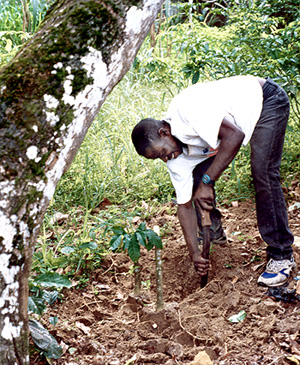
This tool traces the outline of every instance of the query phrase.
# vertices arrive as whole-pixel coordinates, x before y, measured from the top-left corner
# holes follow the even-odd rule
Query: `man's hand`
[[[202,182],[201,182],[198,187],[194,195],[193,199],[196,206],[199,209],[200,213],[202,209],[204,210],[208,210],[208,211],[213,209],[214,195],[213,186],[209,184],[207,185]]]
[[[203,276],[206,275],[209,269],[209,260],[203,258],[200,253],[198,254],[194,254],[192,258],[193,263],[196,271],[199,276]]]

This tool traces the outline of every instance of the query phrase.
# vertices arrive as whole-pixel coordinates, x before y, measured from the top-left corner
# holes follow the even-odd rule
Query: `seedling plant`
[[[134,294],[136,295],[140,293],[141,289],[141,266],[139,262],[140,256],[140,246],[144,247],[149,251],[154,247],[161,249],[163,248],[162,242],[160,237],[151,229],[146,229],[146,223],[142,222],[135,231],[134,227],[131,225],[127,229],[121,226],[115,226],[110,229],[114,234],[110,241],[110,249],[114,251],[119,248],[127,252],[134,265]]]

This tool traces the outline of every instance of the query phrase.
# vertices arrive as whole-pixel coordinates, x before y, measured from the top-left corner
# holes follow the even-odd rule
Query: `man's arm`
[[[224,118],[220,127],[219,133],[218,137],[220,140],[219,150],[213,162],[205,173],[209,175],[212,180],[217,180],[222,173],[227,167],[234,158],[239,150],[245,135],[238,127],[231,123],[225,118]],[[214,199],[213,188],[211,185],[205,185],[202,181],[199,186],[194,195],[194,201],[197,207],[201,209],[212,210],[212,203]]]
[[[209,267],[209,260],[203,259],[200,252],[198,245],[197,236],[197,218],[196,213],[191,201],[187,203],[178,205],[178,215],[181,226],[183,231],[184,237],[188,247],[190,257],[194,264],[196,272],[201,276],[205,275],[208,271]]]

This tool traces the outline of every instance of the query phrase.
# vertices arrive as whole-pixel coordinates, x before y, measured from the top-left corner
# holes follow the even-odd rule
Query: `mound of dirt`
[[[65,354],[53,364],[97,364],[101,365],[150,364],[192,364],[196,365],[221,364],[249,365],[262,364],[289,364],[300,355],[300,340],[299,301],[288,303],[277,301],[267,295],[266,288],[258,287],[256,282],[265,261],[265,247],[257,228],[254,203],[247,201],[238,206],[222,210],[224,227],[228,236],[227,246],[213,246],[211,254],[211,267],[207,286],[202,289],[190,260],[177,217],[169,212],[168,208],[162,210],[148,222],[148,226],[169,224],[168,229],[169,234],[164,238],[163,262],[164,294],[165,308],[156,312],[155,275],[154,252],[141,252],[143,291],[137,298],[132,295],[133,281],[129,272],[131,264],[126,254],[112,254],[104,259],[102,268],[96,271],[86,287],[80,290],[66,291],[63,303],[50,307],[43,319],[43,323],[63,347]],[[299,226],[300,209],[289,212],[291,228],[299,243],[300,230]],[[243,310],[247,316],[242,322],[232,323],[227,319]],[[54,329],[48,322],[49,316],[56,316],[60,319]],[[295,261],[300,264],[300,247],[295,245]],[[298,273],[295,269],[289,284],[289,288],[295,288],[297,283],[293,278]],[[32,363],[39,363],[33,359]]]

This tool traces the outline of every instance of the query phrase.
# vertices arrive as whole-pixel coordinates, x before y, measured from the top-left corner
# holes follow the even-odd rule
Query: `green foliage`
[[[131,203],[136,200],[148,200],[156,198],[162,201],[170,200],[173,193],[172,187],[165,164],[160,161],[150,161],[138,156],[131,141],[131,131],[134,125],[141,119],[150,116],[161,118],[170,100],[170,95],[166,96],[165,90],[161,90],[147,80],[136,82],[130,72],[115,89],[113,93],[109,96],[83,142],[72,165],[59,183],[55,198],[55,204],[61,208],[68,210],[68,204],[84,206],[87,210],[92,210],[100,204],[105,197],[115,204]]]
[[[29,33],[24,32],[20,31],[1,31],[0,34],[0,68],[10,61],[15,55],[22,46],[22,42],[26,41],[30,37]]]
[[[31,33],[34,33],[44,17],[46,12],[54,0],[18,0],[20,1],[12,0],[2,0],[0,3],[0,31],[27,31]]]
[[[139,72],[142,72],[165,86],[167,75],[169,78],[169,84],[177,85],[178,91],[189,83],[195,83],[200,80],[215,79],[241,74],[251,74],[265,77],[269,76],[282,85],[287,91],[291,98],[295,101],[300,89],[300,21],[299,16],[282,28],[282,19],[266,15],[263,5],[256,6],[253,2],[252,7],[243,7],[237,6],[227,9],[228,24],[222,28],[213,28],[194,20],[192,23],[184,23],[175,25],[164,24],[157,38],[156,47],[141,50],[133,67]]]
[[[139,260],[140,256],[140,245],[145,247],[149,252],[154,246],[161,249],[162,249],[162,242],[160,237],[152,230],[146,228],[146,223],[142,222],[135,231],[131,227],[131,230],[127,230],[123,227],[119,226],[115,226],[110,229],[114,234],[110,242],[110,248],[114,251],[120,247],[122,250],[127,251],[129,256],[131,260],[135,263]]]
[[[31,293],[35,293],[35,296],[30,296],[28,299],[28,312],[37,314],[41,316],[44,312],[47,306],[47,304],[49,305],[53,305],[58,298],[59,294],[57,290],[50,291],[42,289],[37,281],[31,281],[30,284],[30,291]],[[48,278],[48,282],[54,278]],[[55,283],[53,286],[51,282],[51,284],[52,287],[56,285]],[[54,281],[56,282],[57,280],[55,277]]]
[[[65,288],[70,288],[72,285],[71,281],[67,278],[57,273],[53,273],[49,272],[40,275],[35,278],[33,282],[36,285],[44,287],[49,287],[62,288],[67,287]]]
[[[101,260],[105,246],[99,247],[97,242],[101,239],[99,228],[98,220],[93,220],[89,213],[81,210],[70,211],[68,215],[64,215],[64,223],[56,219],[58,213],[51,206],[46,215],[43,227],[43,234],[38,238],[37,247],[33,255],[32,270],[39,274],[51,275],[55,271],[64,272],[69,277],[74,277],[79,270],[85,270],[85,275],[79,277],[79,285],[84,282],[86,276],[95,268],[100,265]],[[59,225],[64,224],[64,229]]]
[[[51,359],[58,359],[62,356],[63,351],[61,347],[53,336],[37,321],[33,319],[29,319],[29,327],[33,341],[40,350],[45,357]],[[47,362],[51,363],[49,360]]]
[[[10,61],[24,44],[32,35],[36,31],[49,7],[54,0],[33,0],[29,1],[23,0],[18,1],[12,0],[2,0],[0,3],[0,68]]]
[[[299,18],[300,14],[299,0],[264,0],[262,1],[257,1],[257,5],[261,10],[262,14],[274,17],[280,17],[282,20],[282,26],[284,27],[289,23],[295,21]]]

